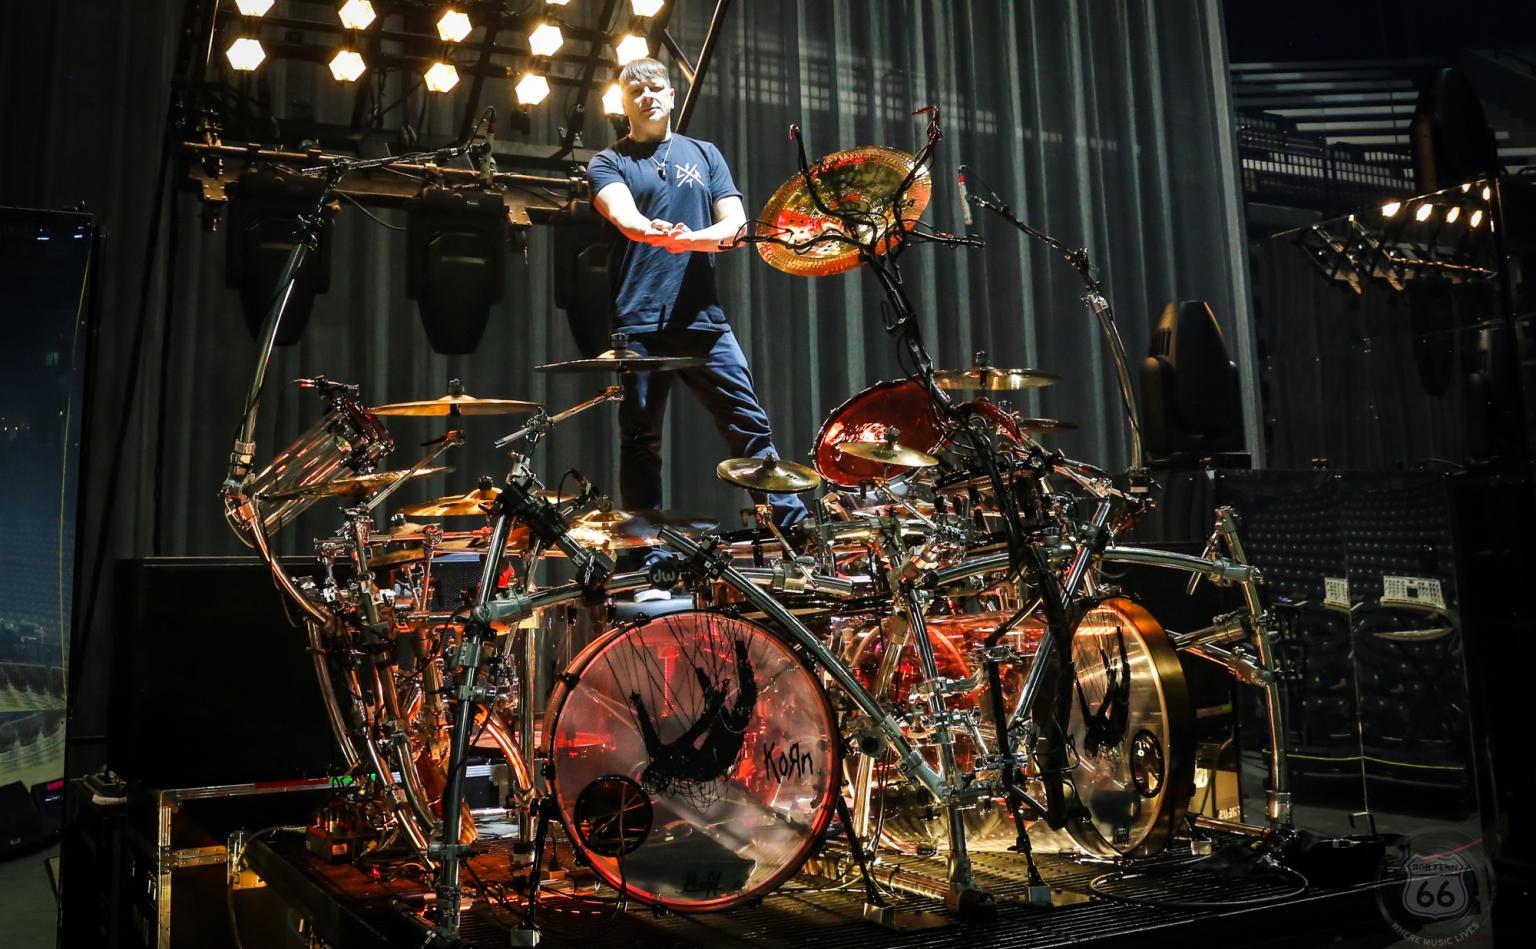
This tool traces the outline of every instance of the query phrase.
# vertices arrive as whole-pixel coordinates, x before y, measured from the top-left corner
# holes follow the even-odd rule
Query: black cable
[[[166,480],[165,472],[172,333],[177,295],[174,291],[179,240],[179,218],[176,207],[176,194],[172,191],[169,202],[165,268],[163,287],[164,299],[160,353],[161,363],[159,368],[155,449],[154,480],[151,511],[152,537],[151,551],[154,556],[162,556],[164,520],[162,516],[164,492]]]
[[[1256,907],[1288,901],[1305,892],[1309,885],[1307,878],[1297,870],[1277,864],[1267,868],[1253,878],[1277,876],[1287,878],[1292,884],[1291,888],[1272,894],[1256,897],[1204,900],[1158,899],[1114,893],[1105,888],[1112,883],[1167,875],[1178,871],[1195,867],[1212,858],[1207,856],[1182,861],[1141,871],[1117,870],[1103,874],[1090,881],[1089,888],[1093,894],[1114,901],[1156,908],[1199,910],[1218,910],[1239,907]]]

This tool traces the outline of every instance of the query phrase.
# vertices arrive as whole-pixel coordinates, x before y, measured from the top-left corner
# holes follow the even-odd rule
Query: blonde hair
[[[647,83],[656,79],[663,79],[671,86],[670,74],[666,66],[658,60],[653,58],[641,58],[632,61],[622,67],[618,75],[618,83],[622,86],[637,80]]]

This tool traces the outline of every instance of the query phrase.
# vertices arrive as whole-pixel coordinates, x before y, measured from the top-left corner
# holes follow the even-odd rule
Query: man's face
[[[625,86],[624,111],[631,124],[639,122],[666,122],[674,106],[675,91],[666,77],[649,79],[631,79]]]

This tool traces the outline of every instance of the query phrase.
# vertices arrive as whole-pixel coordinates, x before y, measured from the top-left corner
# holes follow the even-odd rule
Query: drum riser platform
[[[555,894],[541,900],[539,919],[543,946],[628,949],[637,946],[717,946],[739,944],[790,949],[881,949],[892,946],[1022,949],[1068,945],[1109,946],[1191,944],[1222,947],[1281,945],[1377,946],[1392,942],[1371,887],[1313,890],[1284,902],[1257,907],[1198,910],[1156,908],[1102,899],[1051,909],[1036,909],[1008,899],[1025,893],[1022,863],[1014,854],[975,854],[978,881],[999,898],[1000,910],[993,921],[963,923],[917,932],[894,932],[861,920],[862,890],[854,876],[852,885],[833,891],[811,877],[797,877],[757,906],[706,915],[656,917],[649,909],[585,903]],[[329,943],[339,949],[380,949],[420,945],[422,930],[402,915],[402,906],[421,906],[427,888],[409,880],[373,881],[352,867],[321,864],[296,844],[255,842],[247,849],[250,865]],[[1174,880],[1178,897],[1187,900],[1221,900],[1263,893],[1265,884],[1179,869]],[[477,902],[466,912],[461,934],[470,946],[505,947],[515,919],[502,907]],[[1107,870],[1102,864],[1078,864],[1063,856],[1043,854],[1037,859],[1048,882],[1064,890],[1087,892],[1089,881]],[[495,843],[471,863],[487,883],[507,880],[510,852]],[[1165,883],[1148,881],[1124,893],[1154,899],[1176,891]],[[1179,841],[1170,855],[1138,863],[1142,868],[1187,859],[1187,847]],[[898,904],[904,909],[943,912],[940,902],[913,897]],[[943,860],[911,860],[912,868],[942,879]]]

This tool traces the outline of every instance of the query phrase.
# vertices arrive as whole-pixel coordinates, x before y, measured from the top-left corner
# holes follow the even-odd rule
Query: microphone
[[[968,227],[972,226],[973,222],[968,194],[963,173],[957,173],[956,177],[960,196],[962,203],[962,217],[964,224]]]

